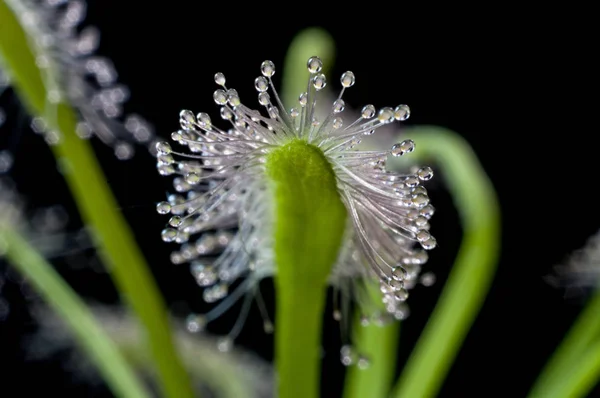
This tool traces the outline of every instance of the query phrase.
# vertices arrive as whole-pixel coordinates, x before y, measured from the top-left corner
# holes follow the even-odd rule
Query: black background
[[[430,124],[445,126],[460,133],[472,145],[498,191],[503,223],[501,260],[493,287],[441,391],[440,396],[524,396],[544,363],[581,308],[581,300],[565,300],[565,292],[548,285],[544,279],[567,254],[583,245],[599,228],[595,137],[598,125],[585,121],[592,115],[591,82],[586,73],[589,66],[588,27],[583,11],[501,7],[444,9],[431,5],[424,10],[413,10],[407,3],[322,6],[316,3],[262,4],[243,7],[230,3],[187,2],[180,0],[158,3],[105,1],[91,3],[88,20],[103,31],[100,53],[111,57],[132,94],[128,108],[141,114],[154,124],[159,135],[166,137],[176,128],[180,108],[217,114],[212,98],[214,72],[223,71],[243,98],[253,98],[253,81],[263,60],[270,59],[281,69],[287,46],[299,29],[319,25],[330,31],[338,46],[332,81],[348,68],[357,74],[357,83],[344,98],[354,109],[371,102],[378,107],[406,102],[413,112],[407,125]],[[206,308],[187,270],[168,264],[169,248],[160,241],[160,231],[166,220],[154,212],[154,204],[165,197],[169,182],[157,175],[152,158],[141,150],[132,161],[118,162],[106,146],[93,142],[111,185],[175,314]],[[23,356],[24,336],[36,329],[16,284],[8,283],[3,292],[11,301],[12,313],[0,326],[3,389],[18,389],[20,397],[43,393],[67,396],[108,396],[106,390],[75,381],[61,367],[61,355],[46,362],[25,362]],[[431,255],[429,267],[439,278],[434,288],[417,288],[410,298],[411,316],[403,323],[399,359],[405,360],[425,323],[443,285],[459,243],[460,229],[456,212],[443,185],[443,169],[429,188],[437,210],[432,229],[440,245]],[[40,179],[38,171],[53,161],[41,138],[23,132],[16,148],[15,178],[31,205],[46,205],[61,201],[72,207],[59,176]],[[334,321],[325,324],[323,376],[324,396],[339,397],[344,369],[339,362],[339,332]],[[117,297],[107,277],[88,270],[73,271],[61,268],[76,290],[95,302],[114,303]],[[237,343],[270,360],[273,354],[272,337],[262,333],[259,313],[255,307]],[[235,320],[237,307],[208,328],[214,333],[225,333]],[[267,280],[263,289],[273,311],[272,286]],[[70,227],[77,228],[80,222],[73,216]]]

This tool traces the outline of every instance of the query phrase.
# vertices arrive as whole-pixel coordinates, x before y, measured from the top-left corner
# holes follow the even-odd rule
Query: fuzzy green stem
[[[20,96],[33,115],[44,116],[51,127],[60,133],[60,140],[52,149],[85,221],[92,227],[101,254],[117,287],[145,327],[146,335],[157,368],[162,391],[166,397],[187,398],[193,396],[190,382],[172,343],[166,309],[159,291],[139,249],[125,221],[117,211],[119,207],[108,186],[105,178],[89,144],[76,135],[76,119],[73,111],[66,103],[48,104],[44,76],[38,68],[26,35],[12,11],[4,0],[0,0],[0,55]]]
[[[307,60],[312,56],[319,56],[323,62],[323,68],[322,73],[327,74],[327,71],[332,68],[335,57],[335,43],[332,37],[324,29],[313,27],[304,30],[297,34],[291,43],[286,56],[283,70],[282,89],[282,93],[283,103],[289,108],[298,106],[298,98],[300,94],[306,91],[309,77],[309,73],[307,69]],[[328,91],[328,87],[324,90]]]
[[[557,397],[556,391],[561,391],[568,385],[573,385],[589,383],[589,376],[595,374],[597,384],[600,374],[597,368],[598,364],[592,361],[587,362],[592,368],[586,373],[581,357],[588,357],[592,351],[588,348],[596,341],[600,340],[600,289],[597,289],[558,348],[557,348],[552,357],[546,364],[530,393],[528,398]],[[567,396],[584,396],[579,394]],[[598,343],[595,343],[597,353]]]
[[[396,398],[432,397],[437,394],[458,351],[484,300],[494,275],[498,259],[500,244],[500,209],[493,186],[468,144],[457,134],[446,129],[432,126],[423,126],[404,129],[405,136],[415,139],[417,147],[410,160],[418,162],[433,161],[440,166],[461,218],[463,229],[463,239],[453,268],[435,308],[397,383],[392,396]]]
[[[347,214],[339,195],[333,169],[320,149],[297,138],[275,150],[269,155],[266,165],[274,196],[275,222],[274,226],[276,274],[275,279],[277,308],[275,322],[275,353],[278,376],[278,398],[318,398],[320,376],[320,342],[322,331],[323,309],[326,297],[327,280],[338,255],[345,229]]]
[[[33,247],[17,233],[0,224],[0,250],[17,270],[27,277],[28,281],[44,299],[62,318],[72,331],[79,345],[86,353],[97,368],[109,387],[116,396],[124,398],[145,398],[150,396],[114,343],[97,322],[86,306],[77,295]]]
[[[389,396],[389,392],[393,382],[400,328],[400,322],[393,322],[382,325],[372,323],[367,326],[362,326],[360,319],[361,314],[357,312],[353,328],[356,351],[367,356],[370,363],[369,367],[365,369],[360,369],[355,365],[348,370],[344,391],[344,398],[385,398]],[[372,298],[369,302],[381,303],[381,294],[379,290],[379,284],[374,284],[368,288]],[[381,313],[386,313],[382,303],[379,309]]]

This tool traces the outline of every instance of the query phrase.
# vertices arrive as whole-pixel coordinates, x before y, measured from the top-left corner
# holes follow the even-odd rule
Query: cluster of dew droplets
[[[100,42],[100,31],[92,26],[80,27],[86,16],[86,3],[82,0],[29,0],[21,1],[11,0],[7,2],[13,8],[20,19],[36,51],[36,63],[43,73],[43,77],[48,88],[47,99],[49,105],[67,101],[77,112],[78,119],[76,133],[82,138],[97,137],[107,145],[113,147],[116,158],[123,160],[131,158],[135,151],[134,145],[141,144],[153,150],[154,133],[152,126],[138,114],[125,114],[124,105],[129,97],[128,87],[117,83],[118,73],[110,60],[95,54]],[[32,130],[42,135],[49,144],[57,144],[61,135],[49,128],[53,121],[36,118],[31,123]],[[54,117],[52,111],[48,117]]]

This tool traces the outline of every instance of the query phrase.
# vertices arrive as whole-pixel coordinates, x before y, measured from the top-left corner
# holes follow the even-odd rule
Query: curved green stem
[[[588,372],[584,370],[584,363],[582,363],[582,357],[588,358],[590,352],[598,352],[598,343],[594,344],[595,351],[588,348],[600,338],[600,289],[597,290],[587,304],[568,333],[545,366],[535,383],[529,395],[530,398],[552,397],[567,396],[567,395],[556,395],[556,391],[562,391],[569,385],[574,386],[582,382],[582,390],[585,383],[590,383],[589,376],[594,374],[596,383],[600,377],[599,370],[593,371],[597,365],[593,361],[587,362],[591,367]],[[573,397],[581,395],[568,395]]]
[[[453,268],[431,317],[409,359],[392,394],[393,398],[431,397],[436,395],[462,343],[484,300],[496,269],[500,245],[500,211],[493,185],[483,170],[469,145],[457,134],[443,128],[431,126],[421,126],[403,130],[406,137],[414,138],[418,148],[410,157],[410,161],[433,161],[439,165],[460,214],[463,227],[463,239]]]
[[[80,346],[84,350],[95,365],[111,390],[116,396],[124,398],[148,398],[149,394],[139,380],[134,372],[113,342],[97,322],[86,306],[77,295],[32,246],[16,232],[9,230],[5,225],[0,225],[0,250],[14,267],[21,272],[41,295],[44,299],[63,319],[72,331]]]
[[[321,342],[323,311],[326,298],[327,280],[338,255],[345,229],[347,214],[338,192],[334,171],[322,151],[300,139],[295,139],[269,153],[266,164],[267,174],[272,184],[275,212],[274,237],[274,250],[276,266],[275,284],[276,290],[275,349],[279,398],[309,398],[318,397],[320,380]]]
[[[118,205],[109,188],[89,144],[76,136],[76,119],[73,111],[66,103],[48,104],[47,100],[45,75],[37,67],[29,40],[15,15],[4,0],[0,0],[0,54],[20,96],[32,114],[45,117],[50,126],[61,135],[59,141],[52,149],[84,219],[93,228],[98,246],[113,279],[119,290],[144,325],[148,342],[156,364],[163,393],[169,397],[185,398],[193,396],[187,373],[184,369],[172,343],[166,308],[152,276],[146,267],[144,259],[125,221],[116,210]]]
[[[397,349],[399,338],[400,322],[393,322],[382,325],[372,323],[367,326],[362,326],[360,320],[360,313],[357,312],[353,328],[354,332],[355,349],[360,353],[366,355],[370,363],[369,368],[361,369],[356,366],[349,368],[344,389],[344,398],[383,398],[388,397],[393,380],[396,363]],[[369,287],[373,303],[381,303],[381,312],[385,314],[385,308],[381,302],[381,296],[378,283]]]

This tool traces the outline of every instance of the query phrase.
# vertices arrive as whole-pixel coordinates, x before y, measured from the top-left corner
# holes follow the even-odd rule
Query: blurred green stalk
[[[403,129],[403,137],[414,139],[417,148],[408,160],[419,163],[433,162],[439,166],[459,212],[463,229],[463,239],[455,263],[437,304],[394,389],[392,398],[428,398],[437,394],[473,322],[483,303],[492,281],[497,264],[500,246],[500,209],[493,186],[468,143],[457,134],[445,128],[430,126],[421,126]]]
[[[27,279],[56,312],[60,315],[73,332],[79,344],[96,366],[109,387],[116,396],[124,398],[146,398],[150,396],[114,343],[97,322],[88,309],[78,296],[34,248],[21,236],[0,223],[0,255],[4,255],[17,270],[27,277]]]
[[[594,386],[600,378],[600,289],[597,289],[593,296],[592,296],[568,333],[545,366],[535,383],[528,398],[573,397],[584,397]]]
[[[0,55],[21,98],[33,115],[43,116],[48,124],[60,134],[59,142],[52,149],[85,221],[95,232],[96,243],[111,275],[121,294],[135,312],[145,327],[146,335],[157,369],[162,391],[165,396],[175,398],[192,398],[193,394],[188,375],[179,358],[172,342],[166,308],[159,291],[139,249],[125,221],[117,211],[118,205],[109,188],[100,167],[88,142],[80,139],[75,133],[76,118],[72,109],[65,103],[53,104],[47,101],[46,85],[51,83],[46,74],[37,68],[30,42],[18,20],[5,0],[0,0]]]

